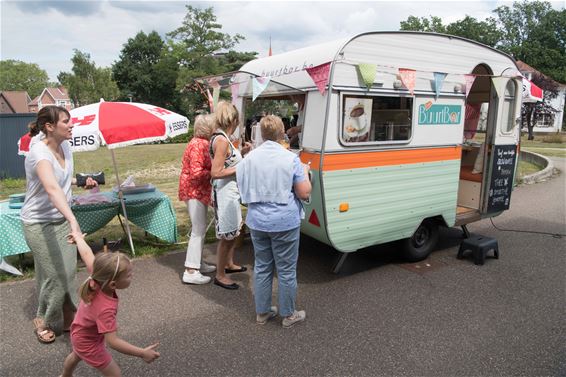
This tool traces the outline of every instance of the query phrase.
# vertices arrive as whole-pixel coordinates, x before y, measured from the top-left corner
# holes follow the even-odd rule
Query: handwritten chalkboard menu
[[[495,145],[494,151],[488,197],[488,202],[487,213],[496,212],[508,209],[510,202],[510,198],[514,180],[514,173],[517,154],[517,149],[516,145]]]

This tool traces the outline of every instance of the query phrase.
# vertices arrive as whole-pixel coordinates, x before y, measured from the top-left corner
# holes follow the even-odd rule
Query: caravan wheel
[[[439,227],[437,222],[433,220],[425,220],[420,225],[415,232],[412,237],[404,240],[403,250],[404,258],[411,262],[416,262],[427,258],[436,245],[439,237]]]

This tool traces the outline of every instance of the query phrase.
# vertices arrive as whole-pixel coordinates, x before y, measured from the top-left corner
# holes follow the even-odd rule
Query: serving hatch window
[[[396,142],[407,141],[411,138],[412,130],[412,125],[411,116],[413,109],[413,98],[407,97],[381,96],[366,96],[344,95],[342,107],[343,111],[342,116],[342,140],[346,143],[357,143]]]

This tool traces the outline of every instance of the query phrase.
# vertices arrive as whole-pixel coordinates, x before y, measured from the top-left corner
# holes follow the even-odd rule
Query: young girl
[[[118,252],[113,253],[107,252],[94,256],[91,249],[80,232],[73,232],[69,237],[70,242],[75,242],[90,275],[80,288],[81,301],[76,315],[71,327],[71,340],[73,351],[69,354],[64,363],[63,377],[71,376],[78,363],[83,360],[88,364],[97,369],[105,376],[120,376],[121,372],[119,367],[105,347],[105,342],[113,349],[125,354],[141,357],[145,362],[150,363],[161,355],[154,349],[160,344],[156,343],[145,348],[136,347],[118,337],[117,330],[116,316],[118,307],[118,298],[115,290],[129,288],[132,276],[132,266],[129,260],[125,255]]]

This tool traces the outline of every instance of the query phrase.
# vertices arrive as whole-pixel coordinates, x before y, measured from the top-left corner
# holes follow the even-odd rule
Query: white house
[[[560,132],[563,123],[565,102],[566,102],[566,84],[557,83],[558,85],[558,94],[555,98],[551,100],[549,104],[556,112],[552,113],[544,114],[538,119],[537,123],[533,129],[534,132],[543,133],[553,133]],[[531,80],[533,74],[535,73],[542,74],[540,72],[522,61],[518,61],[517,64],[521,72],[527,79]]]

